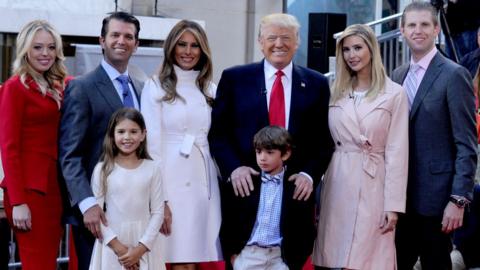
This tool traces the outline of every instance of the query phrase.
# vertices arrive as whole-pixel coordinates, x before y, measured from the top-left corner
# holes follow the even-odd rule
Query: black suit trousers
[[[84,226],[80,226],[72,225],[72,232],[74,241],[75,249],[77,255],[78,261],[78,270],[88,270],[89,268],[91,257],[93,251],[93,247],[95,242],[95,238],[89,230]]]
[[[452,265],[450,254],[452,248],[452,244],[450,234],[443,233],[441,230],[442,224],[442,217],[429,217],[411,213],[407,213],[399,218],[396,231],[396,245],[398,270],[412,270],[419,256],[423,270],[452,270]]]

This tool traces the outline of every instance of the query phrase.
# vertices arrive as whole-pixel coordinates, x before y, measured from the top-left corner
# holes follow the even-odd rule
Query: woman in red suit
[[[62,231],[61,218],[62,206],[59,187],[57,180],[57,135],[66,69],[63,63],[62,41],[57,31],[46,21],[37,20],[29,23],[18,34],[16,42],[16,58],[13,64],[13,76],[5,82],[0,93],[0,151],[5,177],[0,186],[4,189],[4,201],[7,217],[16,234],[23,269],[56,269],[56,260]]]

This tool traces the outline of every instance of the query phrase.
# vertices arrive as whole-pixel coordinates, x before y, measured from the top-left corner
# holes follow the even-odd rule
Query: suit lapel
[[[309,87],[300,68],[293,64],[292,73],[291,98],[290,105],[289,126],[287,128],[291,134],[295,134],[297,128],[295,119],[299,119],[299,113],[303,105],[309,103],[305,100],[306,98],[306,88]]]
[[[269,98],[267,95],[267,91],[265,83],[264,60],[257,64],[253,73],[256,79],[254,88],[252,94],[258,98],[252,100],[257,100],[260,116],[258,119],[260,119],[261,123],[259,123],[261,128],[265,126],[269,125],[269,118],[267,98]]]
[[[132,83],[133,88],[135,96],[136,96],[139,106],[140,109],[141,107],[140,100],[141,94],[141,92],[143,88],[143,83],[135,78],[131,76],[130,76]]]
[[[344,97],[337,101],[328,105],[331,107],[338,107],[355,123],[357,123],[357,119],[356,112],[354,107],[354,103],[353,103],[351,98],[347,97]]]
[[[123,107],[123,104],[118,94],[106,72],[103,68],[102,68],[100,64],[95,71],[97,80],[96,79],[95,86],[96,86],[98,91],[104,98],[109,105],[114,111],[118,109],[119,108]]]
[[[369,97],[365,97],[359,107],[358,105],[357,111],[358,119],[360,120],[364,119],[367,115],[387,100],[386,94],[380,93],[373,101],[369,100]]]
[[[398,75],[393,78],[393,80],[398,83],[398,84],[403,85],[403,83],[405,79],[409,69],[409,64],[407,64],[400,66],[397,73],[395,74]]]
[[[426,95],[430,90],[433,83],[439,75],[441,70],[441,65],[443,65],[443,60],[441,54],[437,53],[430,63],[422,80],[420,84],[414,99],[410,112],[410,119],[412,119],[419,107],[421,103]]]

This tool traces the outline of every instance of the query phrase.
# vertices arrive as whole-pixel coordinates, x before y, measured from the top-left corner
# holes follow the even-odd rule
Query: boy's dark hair
[[[293,146],[292,143],[292,139],[290,135],[286,129],[282,127],[278,126],[266,126],[256,133],[253,140],[254,148],[257,149],[280,150],[281,154],[285,154],[289,150],[291,150]]]
[[[135,38],[137,41],[139,37],[140,27],[140,23],[137,18],[130,14],[126,12],[113,12],[107,17],[103,19],[102,24],[101,33],[101,37],[105,38],[108,31],[108,27],[110,20],[115,19],[122,22],[134,24],[136,30],[135,34]]]

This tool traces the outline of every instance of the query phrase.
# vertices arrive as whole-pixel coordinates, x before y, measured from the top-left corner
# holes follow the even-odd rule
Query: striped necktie
[[[411,64],[409,70],[405,79],[405,87],[409,102],[409,107],[410,109],[412,105],[416,94],[418,89],[419,84],[416,72],[420,69],[420,65],[416,64]]]

